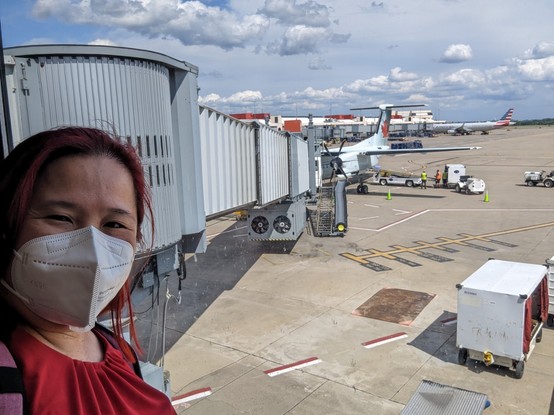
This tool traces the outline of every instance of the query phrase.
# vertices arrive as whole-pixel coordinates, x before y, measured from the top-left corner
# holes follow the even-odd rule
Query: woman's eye
[[[62,215],[51,215],[47,218],[54,220],[64,222],[71,222],[71,220],[69,217]]]
[[[112,228],[118,229],[123,228],[125,228],[126,227],[122,224],[118,222],[107,222],[105,226]]]

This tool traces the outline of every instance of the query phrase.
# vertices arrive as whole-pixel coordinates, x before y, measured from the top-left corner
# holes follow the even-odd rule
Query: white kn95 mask
[[[14,255],[11,270],[12,288],[2,278],[1,283],[11,292],[22,300],[31,311],[48,321],[69,326],[72,331],[89,331],[94,325],[97,317],[116,295],[128,278],[133,263],[134,253],[132,245],[123,240],[106,235],[94,227],[90,226],[79,230],[36,238],[25,243]]]

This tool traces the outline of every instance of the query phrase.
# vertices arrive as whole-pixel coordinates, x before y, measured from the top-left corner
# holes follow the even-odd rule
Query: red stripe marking
[[[312,362],[310,361],[318,360],[318,357],[312,357],[297,362],[286,365],[285,365],[271,369],[264,371],[265,374],[268,374],[282,370],[290,368],[307,363]]]
[[[174,402],[194,395],[201,394],[206,392],[210,392],[213,390],[209,387],[205,387],[207,388],[204,388],[196,390],[177,396],[176,396],[171,399],[173,403]]]
[[[386,336],[372,340],[362,343],[362,344],[364,347],[369,345],[381,342],[387,340],[402,336],[407,334],[404,332],[401,332]]]

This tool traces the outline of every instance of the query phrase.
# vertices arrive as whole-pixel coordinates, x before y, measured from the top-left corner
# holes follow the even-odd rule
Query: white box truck
[[[483,362],[488,366],[492,364],[507,367],[515,371],[515,377],[519,379],[523,376],[525,362],[531,354],[535,346],[542,338],[542,328],[548,317],[548,268],[544,265],[539,265],[491,259],[482,266],[461,283],[456,285],[458,290],[457,299],[457,328],[456,345],[459,350],[458,362],[464,366],[468,358]]]
[[[446,172],[447,176],[447,182],[446,184],[448,188],[455,188],[459,181],[460,181],[461,177],[466,175],[466,167],[462,164],[446,164],[444,169],[443,176]]]

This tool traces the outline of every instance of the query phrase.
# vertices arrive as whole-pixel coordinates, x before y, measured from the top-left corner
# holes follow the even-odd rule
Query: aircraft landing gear
[[[367,194],[368,192],[368,186],[364,184],[359,184],[356,190],[358,194]]]

